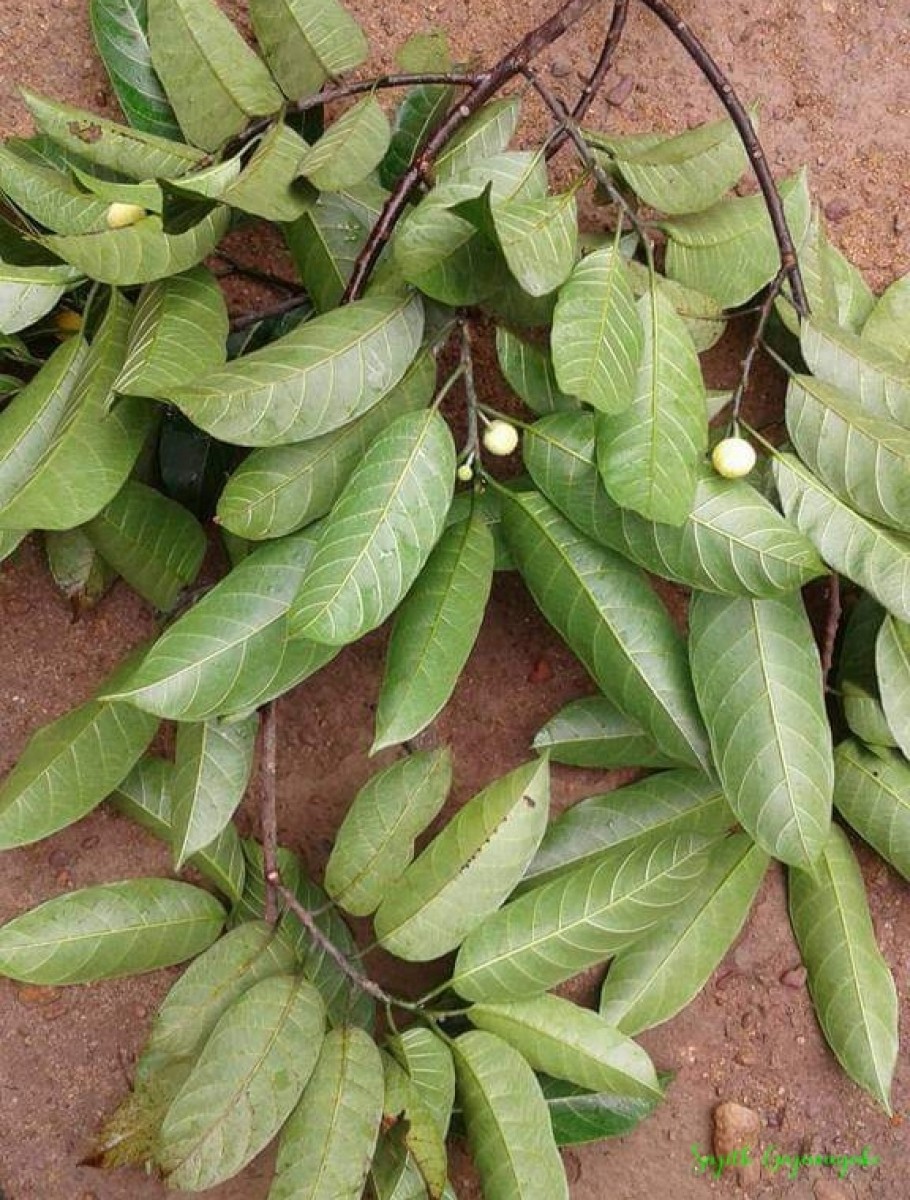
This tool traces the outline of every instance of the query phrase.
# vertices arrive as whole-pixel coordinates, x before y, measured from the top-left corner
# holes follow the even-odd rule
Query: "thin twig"
[[[231,319],[230,325],[231,331],[238,331],[254,325],[268,318],[282,315],[308,305],[309,297],[304,293],[299,293],[262,310],[245,313]]]
[[[299,286],[294,282],[240,262],[230,255],[219,248],[213,254],[226,263],[231,270],[223,274],[238,274],[252,279],[274,289],[282,290],[299,295]]]
[[[767,292],[760,306],[758,319],[746,353],[741,362],[741,372],[739,381],[733,395],[731,416],[734,427],[738,421],[742,404],[747,391],[752,369],[758,350],[762,346],[764,332],[778,296],[787,277],[787,270],[782,265],[773,281],[768,286]]]
[[[388,199],[357,260],[342,301],[347,304],[361,295],[384,247],[405,210],[418,183],[427,176],[436,157],[459,129],[494,95],[508,82],[521,73],[530,61],[560,37],[594,6],[596,0],[567,0],[557,12],[529,33],[490,70],[478,76],[478,80],[430,137],[420,153],[399,181]]]
[[[760,187],[769,213],[779,250],[781,265],[789,278],[794,306],[802,317],[809,314],[809,305],[783,203],[765,154],[748,113],[726,76],[699,38],[665,0],[640,0],[675,36],[702,72],[727,110],[739,134]]]
[[[579,124],[583,120],[603,82],[612,67],[614,57],[622,37],[627,19],[630,0],[614,0],[612,15],[598,61],[585,84],[571,112],[572,119]],[[562,129],[547,146],[546,155],[547,159],[552,158],[562,145],[568,136],[568,130]]]
[[[277,724],[276,701],[272,700],[263,708],[261,729],[262,757],[261,771],[262,779],[262,793],[260,823],[263,848],[263,866],[265,882],[265,920],[273,925],[277,922],[278,912],[275,887],[272,882],[273,877],[278,877],[277,856],[278,831],[277,824]]]
[[[473,456],[477,454],[479,449],[478,396],[475,377],[469,321],[465,317],[460,324],[461,338],[459,359],[463,377],[467,411],[467,438],[463,454],[465,461],[470,462]]]

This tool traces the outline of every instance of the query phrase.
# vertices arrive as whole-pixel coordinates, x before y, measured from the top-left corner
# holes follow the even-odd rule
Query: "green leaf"
[[[794,591],[826,570],[808,538],[794,529],[756,489],[743,480],[724,480],[706,465],[699,473],[694,505],[683,526],[671,526],[650,521],[615,504],[604,490],[595,465],[595,419],[589,414],[575,413],[548,417],[527,428],[523,440],[524,460],[535,483],[578,529],[594,540],[617,551],[650,572],[700,590],[726,594],[767,596]]]
[[[621,1137],[632,1132],[648,1116],[653,1112],[659,1102],[657,1098],[635,1098],[618,1095],[611,1092],[594,1093],[563,1081],[544,1077],[538,1079],[547,1103],[553,1133],[558,1146],[569,1146],[598,1141],[610,1137]]]
[[[116,575],[96,552],[87,537],[80,528],[59,532],[50,531],[45,533],[44,542],[48,565],[57,587],[70,603],[75,615],[79,616],[93,607],[102,597],[115,580]]]
[[[812,630],[799,596],[757,600],[700,595],[695,596],[689,614],[691,675],[711,741],[714,760],[727,799],[745,829],[767,852],[792,865],[807,868],[817,860],[828,838],[833,780],[831,736],[825,709],[821,669]]]
[[[910,275],[905,275],[892,283],[878,299],[863,326],[861,335],[864,343],[882,349],[892,356],[904,362],[910,362]]]
[[[307,152],[307,143],[284,123],[277,123],[265,134],[240,176],[227,187],[222,199],[233,207],[271,221],[293,221],[306,211],[312,201],[312,194],[308,188],[295,182],[302,159]]]
[[[470,1151],[480,1175],[484,1196],[489,1200],[568,1200],[568,1188],[562,1163],[552,1133],[547,1107],[538,1083],[523,1056],[498,1037],[482,1031],[475,1031],[459,1037],[454,1047],[459,1094],[464,1112]]]
[[[707,776],[685,768],[655,773],[643,779],[575,803],[550,824],[538,851],[521,882],[523,891],[599,858],[606,851],[621,846],[628,850],[682,833],[698,833],[714,837],[730,829],[736,821],[719,785]]]
[[[133,770],[118,786],[109,799],[115,808],[170,846],[174,843],[171,819],[171,797],[174,770],[172,762],[147,755],[139,761]],[[187,864],[209,880],[232,902],[239,902],[244,890],[245,864],[239,836],[234,825],[229,823],[215,841],[192,857]]]
[[[460,129],[448,143],[437,159],[435,166],[435,176],[442,183],[462,173],[473,165],[505,152],[517,128],[520,115],[521,99],[517,94],[504,99],[492,100],[481,107]]]
[[[313,319],[269,345],[205,375],[200,382],[172,390],[170,398],[197,425],[222,440],[244,445],[272,445],[301,441],[338,429],[367,411],[390,391],[401,379],[418,351],[423,331],[423,306],[418,297],[382,296],[365,299]]]
[[[161,187],[157,181],[130,183],[118,180],[101,179],[74,165],[71,170],[81,185],[91,193],[109,204],[115,202],[134,203],[149,211],[161,213],[164,205],[164,198]]]
[[[577,407],[576,401],[565,395],[559,390],[551,357],[546,351],[519,338],[505,327],[499,325],[496,330],[496,348],[499,367],[513,391],[537,414],[544,415],[562,409],[573,409]]]
[[[774,461],[774,476],[785,514],[812,541],[832,568],[863,587],[899,619],[910,622],[910,539],[902,537],[860,515],[820,483],[792,454],[776,454]]]
[[[499,1037],[519,1051],[533,1069],[595,1091],[605,1091],[648,1099],[658,1099],[661,1091],[653,1064],[645,1051],[597,1014],[558,996],[546,994],[527,999],[473,1005],[467,1014],[473,1025]]]
[[[431,1029],[418,1025],[414,1025],[388,1041],[389,1050],[408,1074],[412,1084],[433,1118],[442,1136],[447,1134],[455,1098],[455,1072],[452,1054],[445,1042]]]
[[[910,532],[910,430],[903,430],[890,421],[870,417],[841,390],[808,376],[793,376],[789,384],[786,400],[787,428],[797,452],[809,468],[833,491],[860,513],[900,532]]]
[[[561,288],[553,318],[551,341],[554,370],[559,387],[566,394],[577,397],[604,413],[618,413],[632,403],[644,347],[644,332],[632,293],[623,258],[615,249],[602,249],[586,256],[575,268],[566,284]]]
[[[81,889],[56,897],[0,926],[0,974],[27,983],[56,986],[96,981],[155,970],[194,957],[214,941],[223,926],[224,910],[210,894],[187,884],[163,879],[139,879]]]
[[[315,144],[305,152],[299,164],[298,171],[321,191],[339,191],[360,184],[382,160],[389,146],[391,131],[388,119],[374,96],[367,96],[348,109]]]
[[[768,856],[745,834],[739,833],[715,846],[709,851],[709,863],[697,893],[664,922],[633,945],[622,950],[613,961],[601,992],[600,1012],[608,1022],[631,1036],[673,1017],[700,992],[743,927],[770,862]]]
[[[118,494],[86,527],[86,533],[100,554],[146,600],[164,612],[172,608],[182,588],[192,583],[200,568],[206,545],[204,532],[198,522],[184,508],[143,484],[130,480]]]
[[[445,117],[456,94],[455,88],[444,85],[419,85],[408,90],[395,113],[390,145],[379,167],[379,177],[382,184],[391,188],[410,166],[429,137]]]
[[[0,412],[0,514],[13,501],[36,470],[71,407],[75,386],[86,355],[86,344],[80,337],[73,337],[57,348],[31,380]],[[7,527],[12,527],[0,517],[0,521]]]
[[[231,722],[212,721],[180,724],[177,731],[175,750],[175,770],[172,786],[171,818],[175,866],[179,870],[191,856],[216,840],[230,820],[243,799],[250,780],[259,721],[256,713],[242,720]]]
[[[384,899],[373,919],[377,938],[388,951],[409,961],[427,961],[451,951],[504,901],[522,875],[536,851],[545,830],[549,808],[549,780],[546,760],[535,759],[492,783],[467,803],[404,873]]]
[[[424,566],[443,529],[454,483],[455,451],[451,433],[441,415],[432,411],[400,416],[375,439],[349,479],[324,524],[314,557],[289,614],[290,633],[332,645],[347,644],[382,623],[400,602]]]
[[[738,132],[729,117],[715,122],[703,124],[672,137],[657,140],[653,145],[643,146],[639,138],[610,138],[598,135],[596,144],[608,149],[625,181],[646,204],[669,215],[696,213],[715,205],[738,180],[747,167],[747,158]]]
[[[360,1200],[369,1171],[382,1115],[384,1080],[381,1057],[371,1037],[360,1029],[347,1027],[331,1031],[325,1037],[315,1069],[294,1112],[282,1131],[274,1181],[269,1192],[269,1200]]]
[[[149,0],[148,20],[152,62],[183,131],[189,141],[208,150],[214,150],[245,127],[250,117],[271,115],[281,107],[283,99],[264,64],[247,45],[240,34],[212,0]]]
[[[270,1141],[293,1111],[315,1066],[321,1048],[325,1016],[323,1004],[312,985],[289,976],[274,976],[257,982],[229,1007],[216,1025],[190,1075],[168,1111],[161,1129],[156,1157],[171,1187],[198,1192],[236,1175]]]
[[[396,230],[393,245],[395,262],[405,279],[425,294],[443,303],[454,305],[472,304],[486,298],[494,288],[497,275],[503,268],[502,258],[494,243],[465,218],[451,211],[446,196],[436,189],[405,217]]]
[[[910,624],[900,621],[889,615],[884,620],[876,641],[876,668],[884,713],[889,727],[906,758],[910,758]]]
[[[27,328],[53,309],[70,284],[79,280],[79,273],[67,265],[43,266],[20,266],[0,261],[0,334],[8,335]]]
[[[868,907],[863,879],[846,837],[836,825],[814,872],[793,871],[789,873],[790,920],[808,973],[808,988],[825,1038],[847,1074],[890,1112],[890,1086],[898,1050],[898,1003],[893,978],[878,948]]]
[[[453,69],[451,53],[446,34],[437,28],[411,35],[395,52],[395,63],[403,72],[418,73],[447,72]]]
[[[264,690],[274,681],[288,652],[287,613],[313,553],[315,534],[308,531],[257,549],[162,634],[135,671],[123,681],[117,697],[171,720],[199,721],[256,707]]]
[[[36,731],[0,788],[0,850],[36,842],[77,821],[94,808],[124,779],[154,737],[159,721],[122,704],[111,704],[91,700]]]
[[[413,737],[431,723],[450,698],[473,647],[482,622],[492,581],[494,562],[494,543],[485,515],[477,505],[468,521],[448,526],[397,613],[388,648],[376,714],[376,733],[371,753]]]
[[[647,265],[633,260],[626,260],[626,268],[633,295],[640,297],[649,293],[653,288],[666,299],[683,322],[699,355],[717,343],[725,332],[727,327],[722,308],[712,296],[688,287],[651,270]]]
[[[91,112],[49,100],[23,88],[20,93],[34,120],[37,129],[66,151],[99,167],[107,168],[131,179],[142,180],[178,177],[198,167],[205,158],[203,151],[187,145],[102,118]]]
[[[147,285],[141,293],[130,328],[126,360],[114,384],[117,393],[141,396],[165,396],[172,387],[188,382],[207,369],[220,366],[225,361],[228,326],[227,308],[218,282],[207,268],[199,266],[184,273]]]
[[[39,224],[56,232],[68,234],[82,234],[106,229],[107,204],[84,192],[68,176],[13,153],[7,145],[0,146],[0,188],[9,201]]]
[[[597,462],[606,490],[616,503],[654,521],[677,526],[682,525],[693,508],[698,479],[698,470],[707,449],[708,437],[705,387],[696,350],[683,322],[664,295],[654,288],[637,305],[644,334],[644,346],[631,404],[617,414],[599,418],[597,430]]]
[[[14,531],[0,530],[0,564],[9,558],[28,535],[28,531]]]
[[[75,388],[67,417],[37,463],[32,476],[0,512],[0,526],[52,529],[69,529],[91,520],[118,494],[131,471],[158,417],[152,405],[139,398],[126,398],[109,412],[114,382],[124,362],[133,308],[117,291],[112,293],[104,320],[93,340]]]
[[[169,991],[153,1022],[150,1034],[136,1068],[136,1079],[139,1084],[169,1060],[187,1060],[189,1065],[199,1054],[219,1020],[235,1001],[262,979],[292,971],[294,962],[291,950],[264,921],[246,923],[227,933],[191,963]]]
[[[572,701],[552,717],[535,735],[533,745],[535,749],[548,753],[551,761],[567,765],[600,769],[611,769],[625,766],[660,767],[672,765],[672,761],[660,752],[638,722],[624,715],[605,697],[598,695]]]
[[[621,711],[640,724],[663,752],[674,761],[700,766],[708,762],[707,740],[696,705],[682,643],[664,607],[637,568],[585,538],[537,493],[514,494],[502,491],[503,527],[516,563],[538,607]]]
[[[230,219],[229,210],[223,206],[216,208],[185,232],[171,235],[165,232],[161,218],[153,213],[128,227],[75,236],[49,235],[38,240],[53,253],[93,279],[113,285],[126,287],[149,282],[182,272],[196,265],[213,252],[221,238],[227,231]]]
[[[312,95],[326,82],[360,64],[367,56],[369,47],[361,28],[338,0],[250,0],[250,15],[257,40],[272,73],[287,96],[295,100]]]
[[[780,266],[779,253],[763,196],[725,199],[705,211],[664,221],[662,225],[668,235],[665,270],[669,277],[714,297],[726,309],[746,302],[774,278]],[[779,185],[790,230],[797,244],[804,238],[812,214],[805,171]]]
[[[863,593],[850,613],[842,635],[838,665],[837,684],[845,719],[851,731],[865,744],[875,746],[897,746],[896,741],[887,721],[881,702],[875,659],[875,644],[885,616],[884,609],[867,593]]]
[[[867,842],[906,879],[910,880],[910,763],[896,750],[880,747],[870,750],[855,739],[846,739],[835,748],[835,780],[834,803],[838,811],[863,839]]]
[[[121,108],[132,126],[145,132],[168,138],[180,138],[181,132],[152,64],[148,38],[147,0],[91,0],[89,8],[94,39]]]
[[[414,1086],[408,1074],[390,1054],[382,1054],[382,1063],[385,1079],[385,1091],[383,1103],[383,1122],[402,1126],[401,1147],[410,1154],[411,1163],[423,1180],[431,1200],[440,1200],[446,1187],[447,1157],[444,1136],[436,1116],[426,1105],[419,1090]]]
[[[709,841],[699,834],[688,833],[631,848],[621,845],[602,854],[594,861],[527,892],[485,920],[466,940],[459,951],[451,983],[459,994],[472,1001],[518,1000],[536,992],[543,992],[601,962],[645,935],[694,891],[706,866]]]
[[[351,805],[338,832],[326,869],[325,888],[339,906],[355,916],[367,916],[378,908],[383,898],[397,882],[413,859],[415,839],[439,813],[451,787],[452,761],[448,748],[432,752],[420,752],[392,764],[372,776],[360,790]]]
[[[279,537],[307,525],[328,513],[348,478],[374,438],[398,416],[426,407],[432,400],[436,384],[436,362],[430,350],[420,352],[397,385],[370,409],[340,429],[302,443],[254,450],[237,468],[222,491],[217,510],[218,523],[240,536],[255,539]]]
[[[885,421],[893,421],[910,428],[910,363],[904,363],[885,350],[831,323],[813,317],[802,322],[800,340],[801,352],[808,367],[817,378],[838,388],[847,394],[866,415]]]
[[[508,267],[522,288],[533,296],[543,296],[561,286],[571,273],[576,259],[578,225],[574,190],[565,194],[524,201],[515,201],[492,205],[493,224]]]

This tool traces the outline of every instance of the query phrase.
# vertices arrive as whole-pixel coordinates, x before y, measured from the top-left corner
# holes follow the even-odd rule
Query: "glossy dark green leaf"
[[[535,493],[502,492],[504,530],[518,567],[537,605],[621,711],[641,724],[661,750],[675,761],[701,766],[709,761],[707,740],[697,708],[682,643],[664,608],[642,574],[622,558],[588,540],[564,519],[544,498]]]
[[[323,136],[305,152],[299,164],[299,172],[315,187],[322,191],[338,191],[360,184],[382,160],[389,146],[391,135],[388,119],[378,102],[372,95],[359,101],[334,122]]]
[[[397,613],[386,657],[386,665],[377,705],[373,751],[410,739],[430,724],[450,698],[472,650],[483,619],[493,575],[494,543],[484,512],[477,506],[468,521],[448,526]]]
[[[538,851],[522,881],[522,891],[595,860],[606,851],[622,845],[628,850],[640,845],[653,844],[667,837],[688,832],[713,836],[720,835],[734,825],[735,819],[719,785],[707,776],[691,770],[677,769],[653,774],[644,779],[577,802],[551,822]]]
[[[148,23],[152,62],[182,129],[189,141],[208,150],[217,149],[226,139],[239,132],[251,117],[271,115],[281,107],[283,99],[265,66],[248,46],[240,34],[212,0],[148,0]]]
[[[560,292],[553,318],[551,341],[554,368],[559,387],[566,394],[579,398],[604,413],[618,413],[631,404],[635,395],[636,380],[644,348],[644,333],[621,255],[614,248],[596,251],[581,260]]]
[[[786,401],[787,428],[799,456],[829,488],[864,516],[905,534],[910,532],[910,432],[890,421],[868,416],[850,396],[834,386],[808,376],[794,376],[790,381]]]
[[[568,1184],[552,1132],[547,1107],[538,1082],[522,1055],[496,1036],[477,1030],[459,1037],[454,1047],[459,1096],[464,1112],[471,1155],[478,1169],[486,1200],[569,1200]]]
[[[86,527],[86,532],[93,544],[105,559],[136,591],[157,608],[165,612],[173,606],[181,589],[193,582],[200,568],[206,545],[204,533],[197,521],[185,509],[143,484],[132,481],[124,486],[115,498]]]
[[[714,762],[728,800],[741,823],[762,848],[790,865],[808,868],[819,858],[828,837],[833,783],[831,735],[825,709],[820,662],[812,630],[800,596],[756,600],[703,595],[695,596],[689,613],[691,674],[711,741]]]
[[[631,1036],[673,1017],[699,993],[741,931],[769,865],[769,856],[741,832],[709,850],[709,863],[697,892],[664,922],[634,944],[620,951],[611,965],[601,993],[600,1012],[609,1023]]]
[[[108,168],[131,179],[142,180],[177,177],[198,167],[205,157],[204,152],[191,146],[110,121],[91,112],[49,100],[23,88],[21,94],[39,130],[68,152],[101,167]]]
[[[594,1093],[566,1082],[542,1076],[539,1080],[547,1105],[554,1136],[558,1146],[571,1146],[597,1141],[610,1137],[621,1137],[632,1132],[657,1106],[659,1099],[633,1098],[612,1093]]]
[[[615,954],[659,924],[696,889],[707,863],[708,838],[688,833],[631,848],[621,845],[586,864],[527,892],[485,920],[463,943],[455,964],[451,985],[468,1000],[481,1001],[520,999],[547,990]]]
[[[651,521],[678,526],[683,525],[694,505],[699,470],[708,444],[706,393],[696,349],[682,320],[662,293],[653,287],[637,306],[645,338],[630,405],[614,415],[600,417],[597,427],[597,460],[601,477],[611,498],[623,508],[630,508]]]
[[[877,637],[875,659],[882,704],[888,725],[905,757],[910,758],[910,624],[898,620],[890,615],[885,618]]]
[[[273,445],[304,440],[338,429],[366,412],[397,384],[417,354],[423,330],[423,307],[418,297],[382,296],[366,299],[314,318],[271,344],[206,375],[197,383],[174,389],[170,397],[194,423],[223,440],[244,445]]]
[[[546,351],[519,338],[505,327],[499,326],[496,331],[496,348],[499,367],[514,392],[537,414],[544,415],[562,409],[571,409],[577,407],[577,402],[560,391],[550,355]]]
[[[130,328],[126,360],[113,386],[118,393],[140,396],[164,396],[175,386],[188,382],[203,372],[221,365],[225,361],[228,319],[225,301],[217,281],[208,269],[200,266],[178,275],[147,285],[140,295]]]
[[[800,341],[802,355],[813,375],[845,392],[866,415],[885,421],[893,421],[910,428],[910,365],[889,352],[832,323],[814,317],[802,323]]]
[[[255,746],[259,723],[257,713],[245,719],[227,722],[213,721],[179,724],[175,745],[175,768],[171,792],[172,847],[176,868],[180,869],[192,855],[215,841],[229,822],[245,795],[252,771]]]
[[[379,178],[384,186],[391,187],[406,171],[428,138],[444,118],[456,94],[455,88],[443,85],[419,85],[408,90],[395,113],[390,144],[379,168]]]
[[[910,621],[910,540],[857,513],[825,486],[791,454],[781,453],[774,457],[774,477],[784,510],[789,519],[814,543],[825,560],[832,568],[863,587],[900,620]]]
[[[124,363],[132,312],[130,304],[117,292],[112,292],[106,315],[95,336],[73,392],[71,410],[36,465],[32,475],[0,513],[0,526],[52,529],[69,529],[91,520],[119,493],[157,420],[154,406],[139,398],[126,398],[110,409],[114,382]]]
[[[591,696],[571,702],[553,716],[534,736],[534,748],[548,753],[551,761],[572,766],[605,769],[627,766],[643,766],[660,767],[673,765],[671,760],[660,752],[638,722],[624,715],[604,696]]]
[[[549,808],[549,778],[546,760],[532,760],[490,784],[463,807],[410,866],[387,893],[373,919],[377,938],[388,951],[409,961],[428,961],[452,950],[491,913],[499,907],[522,876],[537,849],[545,829]]]
[[[451,786],[452,761],[450,752],[445,748],[434,752],[419,752],[392,764],[372,776],[357,794],[347,812],[338,833],[326,868],[325,885],[327,892],[338,905],[353,915],[364,916],[373,913],[413,860],[415,838],[426,829],[442,808]]]
[[[269,1200],[360,1200],[369,1171],[382,1115],[384,1084],[382,1061],[372,1038],[360,1029],[349,1027],[329,1031],[324,1040],[317,1063],[298,1104],[281,1133],[275,1177],[269,1192]]]
[[[196,1191],[212,1187],[236,1174],[270,1141],[293,1111],[315,1066],[322,1045],[325,1013],[318,993],[308,982],[284,975],[262,979],[241,995],[220,1018],[190,1074],[164,1118],[155,1155],[171,1186]]]
[[[468,1016],[472,1024],[501,1038],[520,1052],[533,1069],[595,1091],[607,1091],[656,1101],[661,1092],[654,1066],[646,1052],[598,1014],[556,995],[544,994],[532,998],[495,1003],[479,1003],[471,1006]]]
[[[173,763],[146,754],[110,796],[112,806],[171,847],[174,840],[171,819],[171,799],[174,770]],[[241,842],[235,826],[229,823],[215,841],[192,857],[187,864],[213,883],[221,893],[233,902],[239,902],[244,890],[245,864]]]
[[[884,609],[867,593],[863,593],[849,614],[841,637],[836,684],[847,725],[860,741],[872,746],[896,746],[897,742],[890,728],[882,706],[876,667],[876,640],[885,616]]]
[[[316,93],[324,83],[360,64],[367,57],[368,45],[361,28],[338,0],[250,0],[250,14],[257,40],[272,73],[287,96],[293,100]]]
[[[91,0],[89,11],[95,43],[109,76],[120,106],[131,125],[140,130],[167,138],[180,138],[181,131],[152,65],[148,37],[147,0]]]
[[[225,915],[221,905],[207,892],[179,881],[147,878],[86,888],[58,896],[0,926],[0,974],[27,983],[55,986],[89,982],[152,971],[193,957],[212,943],[221,931]]]
[[[347,644],[381,623],[395,609],[420,572],[442,532],[454,482],[455,448],[448,426],[436,411],[400,416],[377,437],[351,475],[324,524],[314,557],[289,614],[290,633],[331,645]]]
[[[814,872],[789,871],[789,902],[791,923],[808,973],[808,987],[825,1038],[847,1074],[877,1100],[889,1114],[891,1081],[898,1051],[898,1003],[893,977],[877,946],[862,876],[846,837],[836,825]]]
[[[219,523],[234,533],[251,539],[276,538],[307,525],[326,514],[373,439],[396,417],[427,406],[433,398],[436,382],[436,362],[431,352],[420,352],[397,385],[371,409],[340,429],[301,443],[254,450],[233,473],[220,496],[217,515]]]
[[[898,751],[879,747],[872,751],[853,738],[840,742],[835,751],[835,779],[834,802],[836,808],[862,838],[872,846],[906,879],[910,880],[910,764]]]

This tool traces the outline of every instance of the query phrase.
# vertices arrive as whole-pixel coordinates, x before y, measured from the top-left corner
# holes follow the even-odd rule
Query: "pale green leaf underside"
[[[605,696],[592,696],[571,702],[553,716],[534,736],[534,748],[548,753],[551,761],[567,765],[603,769],[627,766],[658,767],[673,765],[671,760],[659,751],[640,724],[623,714]]]
[[[835,779],[834,802],[836,808],[861,837],[867,842],[906,879],[910,880],[910,766],[905,757],[895,750],[878,747],[872,751],[853,738],[840,743],[835,751]]]
[[[76,269],[65,265],[42,267],[31,267],[0,263],[0,334],[12,334],[29,327],[51,310],[64,293],[68,285],[79,279],[80,275]]]
[[[366,179],[384,157],[392,135],[388,119],[375,97],[369,96],[358,102],[334,122],[323,136],[305,152],[298,166],[299,173],[306,177],[312,185],[322,191],[340,191],[358,184]]]
[[[892,283],[878,299],[862,328],[861,335],[864,342],[877,347],[906,363],[910,363],[910,275],[905,275]]]
[[[905,757],[910,758],[910,625],[889,615],[884,620],[876,642],[876,668],[883,709],[889,727]]]
[[[557,383],[552,361],[548,352],[521,339],[504,326],[498,326],[496,332],[496,348],[499,367],[514,392],[539,416],[562,409],[571,409],[577,407],[577,402],[561,392]]]
[[[318,91],[324,82],[358,65],[368,54],[368,44],[360,27],[338,0],[252,0],[249,7],[255,35],[272,73],[289,99],[299,99]]]
[[[254,713],[243,720],[228,722],[212,721],[180,724],[177,731],[171,805],[172,849],[176,868],[180,869],[190,857],[216,840],[225,828],[244,797],[252,771],[254,748],[259,725],[258,714]]]
[[[810,370],[816,377],[841,389],[868,415],[886,421],[894,421],[906,428],[910,426],[910,365],[889,351],[830,322],[813,318],[802,323],[800,341],[802,354]]]

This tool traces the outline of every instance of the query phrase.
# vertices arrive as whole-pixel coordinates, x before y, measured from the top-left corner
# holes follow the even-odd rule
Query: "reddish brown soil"
[[[780,977],[799,960],[785,916],[783,881],[775,874],[764,889],[749,926],[704,993],[681,1016],[641,1038],[661,1068],[678,1072],[665,1106],[631,1138],[566,1153],[573,1200],[641,1200],[649,1196],[689,1200],[736,1191],[731,1179],[713,1182],[694,1174],[691,1146],[709,1149],[712,1107],[723,1098],[755,1108],[763,1121],[762,1141],[790,1153],[857,1152],[867,1144],[881,1164],[828,1192],[832,1171],[803,1171],[795,1182],[767,1175],[751,1195],[803,1198],[870,1197],[900,1200],[910,1194],[910,1140],[899,1116],[890,1121],[842,1075],[820,1038],[804,988],[785,987]],[[683,10],[746,97],[763,101],[763,134],[774,169],[783,175],[807,161],[817,196],[828,209],[833,235],[878,288],[910,267],[909,11],[905,0],[806,0],[801,5],[784,0],[685,0]],[[40,994],[0,980],[0,1195],[7,1200],[152,1200],[166,1194],[159,1182],[132,1171],[106,1175],[78,1165],[100,1120],[122,1095],[151,1015],[177,973],[169,971],[138,979]],[[151,614],[123,584],[78,625],[51,586],[35,546],[29,545],[0,569],[0,771],[10,767],[33,730],[85,697],[123,653],[153,630]],[[590,689],[583,672],[536,614],[517,579],[499,578],[483,633],[456,696],[438,723],[436,734],[452,745],[457,763],[456,803],[524,758],[535,729],[565,700]],[[299,850],[317,874],[347,803],[374,765],[366,758],[385,636],[370,636],[281,705],[280,818],[283,841]],[[27,125],[14,88],[19,82],[85,106],[105,106],[108,90],[90,47],[84,0],[0,0],[0,132],[23,131]],[[5,855],[0,890],[0,921],[70,887],[169,870],[165,850],[126,821],[103,809],[44,844]],[[715,113],[714,102],[660,27],[636,10],[616,71],[635,85],[621,107],[600,101],[593,120],[622,130],[655,125],[678,129]],[[450,30],[458,54],[486,61],[554,6],[554,0],[422,0],[405,5],[350,0],[384,57],[407,34],[434,24]],[[876,929],[904,1000],[904,1030],[910,1016],[910,930],[906,887],[873,854],[861,853]],[[598,22],[591,20],[552,52],[555,85],[573,84],[597,45]],[[263,1200],[267,1191],[266,1162],[208,1194],[221,1200]],[[560,804],[604,788],[605,777],[557,768],[556,793]],[[893,1094],[897,1114],[908,1110],[910,1084],[905,1052]],[[457,1158],[454,1178],[460,1197],[477,1197],[466,1163]]]

